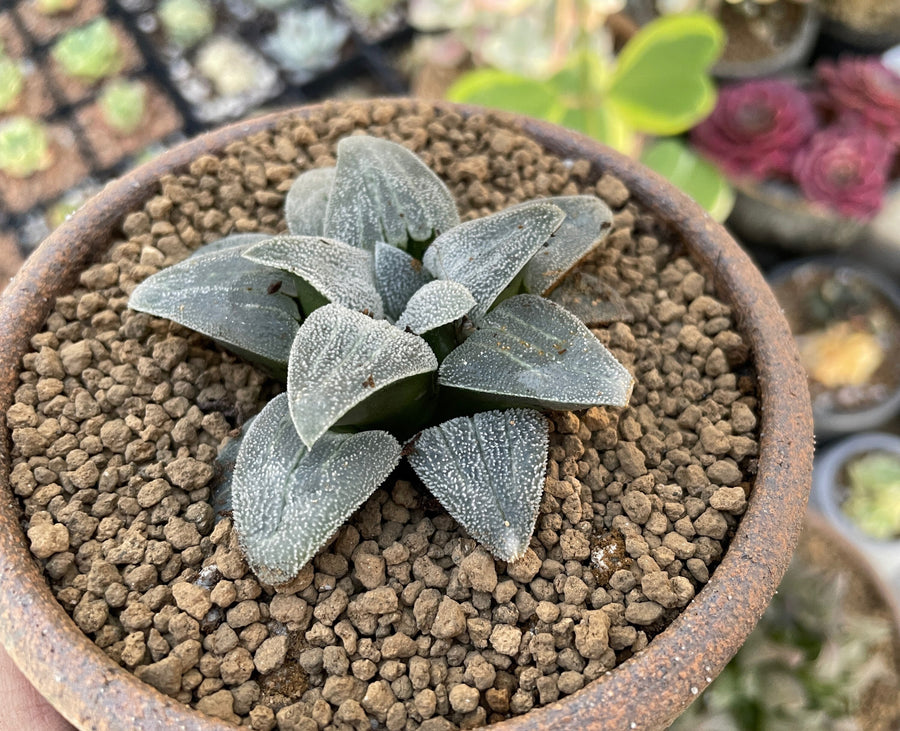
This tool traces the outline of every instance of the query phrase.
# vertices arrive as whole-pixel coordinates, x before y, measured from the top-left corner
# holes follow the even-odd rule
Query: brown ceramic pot
[[[509,120],[549,151],[564,157],[589,159],[597,170],[610,171],[628,186],[633,197],[682,239],[696,262],[714,282],[719,296],[735,310],[739,328],[751,348],[760,383],[762,420],[759,467],[749,507],[727,552],[711,579],[682,614],[641,652],[574,695],[504,723],[511,728],[655,729],[666,726],[716,676],[745,640],[766,607],[787,568],[801,526],[811,479],[813,442],[807,383],[788,327],[762,277],[736,243],[698,205],[648,169],[590,139],[549,124],[510,115]],[[4,419],[0,425],[0,626],[5,649],[44,696],[78,727],[94,729],[212,729],[226,726],[156,691],[111,661],[77,627],[53,597],[22,533],[19,508],[11,492],[9,436]],[[303,108],[232,125],[182,145],[105,188],[44,242],[0,298],[0,414],[10,406],[22,357],[50,311],[54,297],[71,289],[80,271],[106,249],[112,233],[126,215],[153,197],[159,176],[181,170],[201,154],[221,152],[231,142],[274,126],[280,115],[309,113]],[[457,106],[452,108],[466,117],[476,110]]]

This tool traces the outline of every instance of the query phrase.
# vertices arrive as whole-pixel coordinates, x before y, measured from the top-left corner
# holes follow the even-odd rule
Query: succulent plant
[[[894,145],[900,145],[900,76],[886,66],[876,57],[842,57],[836,62],[824,60],[817,64],[816,71],[823,84],[829,106],[839,116],[847,114],[884,134]]]
[[[842,386],[859,386],[869,383],[883,362],[886,354],[884,345],[864,320],[858,317],[856,321],[845,320],[831,323],[827,328],[796,335],[802,362],[810,378],[828,388],[838,388]]]
[[[124,79],[114,79],[105,85],[99,97],[98,102],[105,122],[111,127],[121,134],[129,134],[133,132],[139,127],[144,116],[146,103],[146,87],[141,81],[131,81]]]
[[[184,48],[190,48],[209,35],[215,29],[215,15],[212,7],[208,0],[164,0],[159,6],[157,13],[167,38],[174,43]]]
[[[13,106],[21,93],[24,85],[24,76],[18,62],[0,51],[0,112],[6,111]]]
[[[282,67],[295,83],[303,83],[314,77],[318,72],[331,68],[338,61],[340,52],[349,34],[350,28],[347,23],[334,17],[323,7],[316,6],[306,9],[291,9],[279,14],[277,29],[265,38],[262,45],[263,50]]]
[[[890,635],[890,624],[878,617],[854,614],[845,609],[846,583],[795,558],[775,596],[756,628],[731,662],[704,692],[671,727],[671,731],[792,731],[796,729],[854,729],[853,714],[859,709],[864,693],[888,671],[876,650]]]
[[[796,153],[793,163],[793,177],[807,199],[824,204],[844,215],[864,220],[870,219],[880,210],[895,150],[892,144],[880,133],[863,126],[830,126],[814,134],[806,145]]]
[[[709,116],[691,131],[691,141],[699,150],[711,158],[729,174],[736,177],[748,177],[761,180],[770,176],[789,177],[793,158],[817,128],[817,121],[812,103],[807,94],[789,82],[771,79],[764,79],[735,84],[721,89],[715,108]]]
[[[38,12],[44,15],[50,16],[70,12],[79,6],[80,0],[37,0],[35,6]]]
[[[342,4],[352,13],[366,20],[374,20],[384,15],[393,8],[398,5],[399,0],[342,0]]]
[[[890,540],[900,537],[900,455],[891,452],[875,451],[866,454],[850,461],[846,466],[847,484],[846,498],[841,507],[845,514],[865,533],[875,539]]]
[[[68,31],[53,45],[51,55],[62,67],[67,74],[85,82],[93,82],[116,73],[123,65],[123,55],[119,40],[114,28],[106,17],[99,17],[88,24]]]
[[[47,135],[43,125],[29,117],[15,116],[0,123],[0,170],[12,177],[25,178],[50,166],[52,161]]]
[[[257,85],[265,69],[265,63],[252,49],[237,39],[217,35],[202,45],[197,53],[196,67],[200,74],[211,82],[217,94],[225,97],[236,96],[247,93]]]
[[[285,200],[288,235],[242,234],[211,243],[186,260],[148,278],[133,291],[129,304],[135,309],[171,319],[207,335],[286,378],[287,391],[270,402],[244,432],[230,480],[235,527],[250,565],[262,580],[274,584],[289,581],[405,457],[430,491],[466,530],[502,560],[515,560],[528,548],[541,496],[548,450],[548,423],[538,409],[577,409],[602,404],[625,406],[633,384],[632,376],[576,317],[544,296],[605,237],[612,215],[603,202],[591,196],[570,196],[526,203],[462,224],[453,199],[443,182],[415,155],[400,145],[372,137],[352,136],[338,142],[336,168],[308,171],[296,179]]]

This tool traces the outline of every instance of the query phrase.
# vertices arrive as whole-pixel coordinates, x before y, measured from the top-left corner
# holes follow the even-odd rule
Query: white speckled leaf
[[[401,249],[382,242],[376,242],[374,253],[376,287],[382,298],[386,315],[393,320],[397,319],[405,308],[411,296],[432,278],[420,261]]]
[[[298,328],[299,313],[295,301],[279,290],[285,274],[277,270],[243,259],[241,247],[233,247],[190,258],[163,270],[145,280],[134,289],[128,302],[131,308],[169,319],[212,338],[241,356],[281,373],[285,370],[291,345]]]
[[[224,446],[219,450],[214,465],[215,474],[212,485],[213,489],[211,503],[215,513],[215,521],[218,522],[225,513],[232,511],[232,485],[235,463],[243,439],[256,417],[256,415],[244,422],[240,435],[228,439]]]
[[[574,266],[581,261],[606,238],[611,228],[612,212],[604,202],[595,196],[581,195],[548,198],[540,201],[555,204],[567,215],[560,227],[542,246],[524,267],[524,284],[525,291],[547,296]],[[514,208],[530,207],[535,202],[528,202]]]
[[[270,401],[244,436],[237,458],[232,486],[234,526],[249,565],[263,582],[275,585],[290,581],[364,501],[380,486],[400,461],[400,445],[389,433],[381,431],[369,431],[356,434],[325,434],[310,451],[300,440],[292,423],[285,393]]]
[[[408,460],[416,473],[435,497],[472,537],[479,541],[500,560],[511,561],[522,556],[528,548],[542,496],[548,450],[548,422],[542,414],[529,409],[481,412],[471,417],[460,417],[423,431],[414,442]]]
[[[297,431],[304,443],[310,446],[353,408],[387,386],[436,370],[438,361],[427,343],[417,336],[403,332],[386,321],[379,321],[336,304],[327,304],[309,315],[299,330],[291,349],[288,371],[288,391],[291,415]]]
[[[242,250],[247,248],[251,245],[272,237],[272,234],[256,233],[241,233],[230,235],[199,247],[192,253],[190,258],[235,247],[242,247]]]
[[[324,235],[325,213],[335,177],[336,169],[332,167],[311,169],[298,176],[287,193],[285,200],[285,216],[289,232],[294,235],[319,236]]]
[[[383,308],[381,298],[375,287],[372,254],[339,241],[316,236],[278,236],[267,240],[251,247],[244,252],[245,258],[255,262],[287,271],[301,278],[328,301],[337,303],[358,311],[368,310],[374,317],[383,317]]]
[[[379,240],[405,249],[409,240],[424,241],[451,228],[459,223],[455,201],[444,183],[413,153],[401,145],[386,140],[364,136],[350,136],[339,141],[337,151],[337,170],[326,213],[325,235],[371,251]]]
[[[550,203],[536,203],[527,207],[505,210],[483,218],[464,223],[437,238],[426,251],[423,260],[426,267],[435,277],[456,281],[464,285],[476,299],[477,304],[469,315],[473,320],[478,321],[562,222],[565,216],[562,210]]]
[[[467,390],[490,402],[559,410],[581,409],[596,405],[626,406],[633,386],[633,377],[587,328],[581,321],[558,305],[535,295],[518,295],[499,304],[469,337],[443,361],[438,376],[440,385]]]
[[[410,298],[406,308],[395,324],[401,329],[409,328],[413,333],[420,335],[446,324],[453,322],[467,314],[476,304],[475,299],[464,285],[449,280],[435,280],[424,285]]]

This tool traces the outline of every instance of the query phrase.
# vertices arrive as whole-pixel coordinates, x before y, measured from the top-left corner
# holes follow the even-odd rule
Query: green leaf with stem
[[[684,132],[707,115],[715,107],[715,87],[708,72],[720,54],[724,45],[724,30],[707,14],[685,14],[660,18],[644,26],[621,51],[606,94],[606,103],[634,128],[657,135],[669,135]]]

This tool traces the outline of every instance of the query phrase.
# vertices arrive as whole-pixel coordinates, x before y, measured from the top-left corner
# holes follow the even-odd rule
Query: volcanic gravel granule
[[[58,599],[78,624],[111,658],[157,689],[214,716],[260,729],[465,727],[505,718],[571,694],[647,645],[688,604],[716,566],[743,512],[755,472],[758,415],[757,384],[746,347],[730,314],[676,240],[630,199],[627,187],[608,174],[592,180],[589,163],[550,156],[507,122],[487,116],[462,117],[421,104],[385,103],[372,107],[327,106],[305,121],[295,119],[229,147],[223,158],[202,156],[182,175],[166,177],[144,209],[127,215],[105,258],[82,273],[78,289],[61,298],[23,360],[20,385],[7,417],[16,447],[12,484],[23,505],[25,530]],[[553,414],[546,489],[530,550],[515,565],[496,561],[458,527],[409,472],[376,492],[288,587],[276,593],[247,570],[228,517],[218,520],[210,503],[217,449],[280,388],[252,367],[182,327],[126,308],[135,284],[200,245],[235,231],[284,231],[283,196],[300,170],[333,164],[336,140],[358,130],[400,141],[415,151],[448,182],[467,220],[533,197],[594,192],[615,210],[613,233],[581,271],[595,277],[621,307],[625,319],[593,331],[637,377],[630,406]]]

